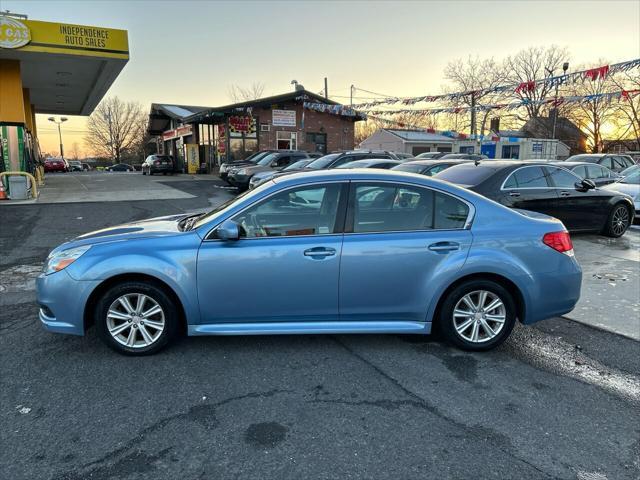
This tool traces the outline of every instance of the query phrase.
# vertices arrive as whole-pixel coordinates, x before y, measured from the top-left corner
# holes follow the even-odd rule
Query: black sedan
[[[461,163],[467,163],[472,160],[459,160],[453,159],[451,160],[416,160],[404,163],[392,168],[395,170],[421,174],[427,176],[433,176],[442,171],[454,165],[457,165]]]
[[[591,180],[583,179],[566,169],[545,163],[491,160],[491,161],[467,163],[453,166],[436,175],[435,178],[457,184],[470,189],[508,207],[534,211],[559,218],[570,231],[590,231],[599,232],[611,237],[620,237],[626,232],[634,217],[634,208],[632,199],[627,195],[613,191],[598,189]]]
[[[119,164],[115,164],[107,167],[106,168],[105,170],[111,172],[132,172],[134,171],[134,167],[128,164],[120,163]]]
[[[582,178],[585,178],[593,181],[596,185],[598,187],[612,183],[616,181],[621,177],[606,167],[602,165],[585,162],[575,162],[566,161],[562,162],[552,162],[551,164],[571,171]]]

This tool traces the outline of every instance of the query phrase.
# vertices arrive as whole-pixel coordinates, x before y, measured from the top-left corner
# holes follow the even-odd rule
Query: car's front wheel
[[[511,332],[516,321],[516,307],[512,295],[501,285],[495,282],[486,280],[470,280],[455,287],[444,300],[439,311],[438,326],[446,338],[455,345],[465,350],[480,351],[492,349],[504,342]]]
[[[621,203],[615,205],[608,218],[603,232],[605,236],[616,238],[621,237],[626,232],[630,225],[632,216],[631,210],[625,205]]]
[[[155,353],[162,349],[176,334],[179,320],[178,311],[172,298],[161,288],[154,284],[135,281],[119,283],[105,292],[97,303],[95,313],[99,335],[108,346],[121,353],[129,355],[147,355]]]

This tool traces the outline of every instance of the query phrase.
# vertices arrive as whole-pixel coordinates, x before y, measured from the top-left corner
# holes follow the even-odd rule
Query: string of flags
[[[353,117],[358,117],[364,120],[371,116],[400,114],[433,115],[444,113],[467,113],[473,110],[478,111],[503,110],[510,111],[529,105],[551,105],[555,107],[563,104],[591,102],[601,100],[606,102],[619,101],[629,101],[640,94],[640,88],[631,90],[622,90],[613,92],[576,96],[554,97],[536,100],[524,99],[514,102],[496,104],[459,107],[451,107],[424,109],[369,110],[365,113],[344,105],[332,105],[321,103],[304,102],[303,107],[310,110],[344,116]]]
[[[609,75],[613,75],[640,67],[640,58],[615,64],[602,66],[575,72],[534,80],[482,89],[436,95],[430,95],[414,97],[389,97],[353,105],[352,108],[358,109],[362,108],[367,109],[380,105],[391,105],[395,104],[412,105],[422,102],[434,102],[442,100],[458,100],[473,94],[480,95],[510,92],[517,94],[531,93],[542,85],[554,87],[569,83],[575,83],[587,80],[593,81],[604,78]]]

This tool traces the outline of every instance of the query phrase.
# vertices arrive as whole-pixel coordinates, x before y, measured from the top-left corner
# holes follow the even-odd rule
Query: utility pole
[[[324,77],[324,88],[325,98],[327,99],[329,98],[328,93],[328,82],[327,77]]]
[[[558,115],[558,92],[559,84],[560,83],[556,82],[555,89],[554,113],[553,125],[552,130],[552,139],[555,139],[556,127]],[[569,63],[564,61],[563,66],[563,74],[565,74],[569,67]]]
[[[60,155],[63,161],[64,161],[64,154],[62,138],[61,133],[61,124],[69,119],[65,118],[67,117],[62,117],[58,120],[57,121],[55,117],[49,117],[48,120],[56,124],[57,124],[59,135],[59,139]]]
[[[476,126],[476,113],[475,109],[476,103],[476,92],[474,91],[475,92],[471,92],[471,133],[472,135],[476,135],[477,131]]]
[[[353,84],[352,84],[350,88],[350,106],[353,107],[353,98],[354,90],[355,88]]]

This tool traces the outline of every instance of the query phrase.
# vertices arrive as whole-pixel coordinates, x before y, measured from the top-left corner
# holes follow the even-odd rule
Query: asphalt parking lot
[[[50,249],[77,234],[131,220],[202,209],[226,200],[233,193],[212,177],[143,177],[139,174],[62,174],[49,181],[39,202],[0,207],[0,407],[0,479],[57,479],[380,478],[416,478],[638,479],[640,473],[640,345],[633,335],[640,329],[637,249],[640,233],[634,229],[612,245],[595,236],[579,236],[574,240],[578,259],[589,265],[588,283],[574,319],[556,318],[528,327],[519,326],[504,346],[487,353],[467,353],[449,347],[434,337],[390,335],[349,336],[345,335],[216,337],[189,338],[153,357],[128,358],[108,350],[91,331],[85,338],[46,333],[38,323],[33,281]]]

